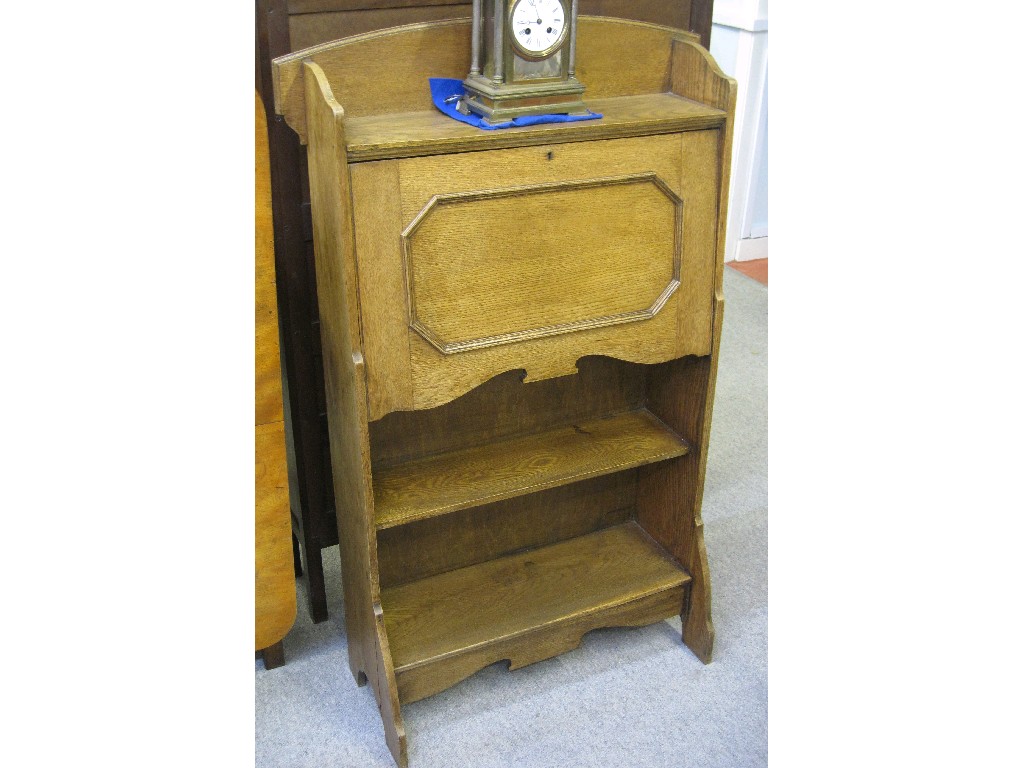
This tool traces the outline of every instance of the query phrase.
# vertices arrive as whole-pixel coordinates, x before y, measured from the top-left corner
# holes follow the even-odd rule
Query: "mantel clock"
[[[466,95],[462,106],[490,122],[502,122],[522,115],[563,113],[584,115],[587,111],[581,99],[584,87],[575,77],[576,29],[579,0],[473,0],[471,69],[464,83]]]

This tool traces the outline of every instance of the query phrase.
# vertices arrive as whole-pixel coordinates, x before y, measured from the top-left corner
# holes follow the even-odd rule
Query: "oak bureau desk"
[[[428,77],[465,77],[470,59],[470,20],[418,24],[356,36],[299,51],[274,60],[275,107],[308,146],[317,281],[351,672],[375,691],[389,747],[400,766],[408,762],[400,705],[437,693],[498,660],[517,668],[576,648],[586,632],[599,627],[645,625],[680,614],[684,642],[704,663],[711,660],[713,641],[709,579],[700,512],[723,307],[721,287],[735,82],[724,75],[691,33],[616,18],[579,17],[576,69],[588,107],[604,115],[600,120],[485,131],[452,120],[432,108]]]

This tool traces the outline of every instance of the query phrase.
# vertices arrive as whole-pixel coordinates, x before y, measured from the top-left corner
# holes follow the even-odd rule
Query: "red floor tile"
[[[768,258],[748,261],[738,261],[726,262],[728,266],[752,278],[765,285],[768,285]]]

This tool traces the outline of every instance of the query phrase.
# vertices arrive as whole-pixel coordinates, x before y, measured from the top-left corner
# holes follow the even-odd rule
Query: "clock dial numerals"
[[[518,46],[528,54],[541,55],[556,47],[560,43],[565,31],[565,15],[562,3],[558,0],[520,0],[513,7],[511,15],[514,38]]]

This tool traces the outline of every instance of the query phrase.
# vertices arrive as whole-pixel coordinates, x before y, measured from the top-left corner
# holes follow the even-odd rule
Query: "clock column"
[[[481,30],[479,24],[475,23],[472,26],[471,55],[471,66],[470,75],[479,75],[481,67],[480,58],[481,36]],[[480,19],[481,4],[481,0],[473,0],[473,20]]]
[[[575,77],[575,66],[576,38],[575,31],[577,27],[578,7],[579,0],[571,0],[571,26],[572,34],[570,35],[569,46],[568,77],[571,79]]]
[[[494,24],[493,69],[492,81],[499,86],[504,80],[503,62],[504,64],[504,46],[503,33],[505,24],[504,15],[504,0],[494,0]]]

